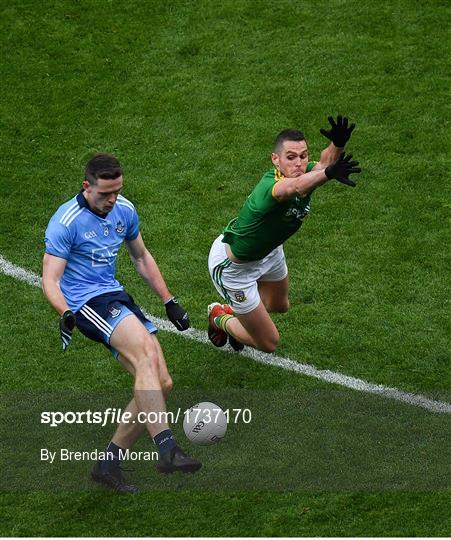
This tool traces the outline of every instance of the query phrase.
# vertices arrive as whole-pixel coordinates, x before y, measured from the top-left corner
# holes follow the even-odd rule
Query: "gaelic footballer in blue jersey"
[[[152,437],[160,453],[157,469],[165,473],[174,471],[193,472],[202,467],[199,462],[185,455],[177,445],[168,424],[164,421],[144,424],[133,420],[138,418],[138,413],[155,413],[148,418],[165,418],[165,399],[173,385],[156,334],[157,328],[142,312],[115,277],[117,257],[123,242],[138,273],[165,305],[168,317],[181,332],[189,327],[189,315],[170,292],[154,259],[145,246],[139,230],[139,219],[134,205],[122,195],[123,177],[119,160],[108,154],[98,154],[87,163],[81,191],[58,209],[49,222],[45,235],[45,252],[43,264],[43,290],[50,304],[60,315],[60,335],[64,351],[69,346],[75,326],[90,339],[103,343],[134,377],[134,396],[125,410],[131,413],[131,421],[120,424],[107,448],[106,459],[96,464],[92,472],[93,479],[116,491],[135,493],[137,488],[127,483],[121,473],[119,456],[132,446],[146,429]]]

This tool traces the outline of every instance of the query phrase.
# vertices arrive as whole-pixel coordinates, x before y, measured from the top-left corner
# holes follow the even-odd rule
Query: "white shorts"
[[[219,293],[234,310],[237,314],[247,314],[260,304],[260,296],[258,290],[257,281],[263,281],[274,282],[283,280],[288,274],[288,270],[282,245],[278,246],[268,255],[260,260],[250,262],[238,263],[232,262],[227,256],[225,245],[222,241],[223,235],[220,235],[214,242],[211,248],[208,261],[209,271],[214,285]]]

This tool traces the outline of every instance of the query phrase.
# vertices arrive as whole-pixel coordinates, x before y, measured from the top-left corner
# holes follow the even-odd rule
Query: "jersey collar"
[[[96,216],[101,218],[102,219],[106,219],[108,213],[102,214],[97,213],[92,210],[91,209],[88,204],[83,194],[84,190],[83,188],[77,195],[76,198],[77,202],[80,207],[81,208],[85,208],[90,211],[90,212]]]
[[[283,180],[285,178],[281,172],[280,170],[275,167],[274,168],[274,172],[275,180],[278,181]]]

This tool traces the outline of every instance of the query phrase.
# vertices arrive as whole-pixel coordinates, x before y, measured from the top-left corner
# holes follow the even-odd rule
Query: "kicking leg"
[[[136,404],[135,397],[128,404],[124,411],[130,415],[128,422],[121,422],[118,426],[106,450],[106,459],[100,462],[97,466],[98,470],[94,469],[93,475],[95,479],[111,487],[113,486],[116,490],[135,493],[138,489],[133,486],[126,483],[118,468],[122,460],[120,452],[131,448],[146,429],[145,423],[139,421],[138,415],[139,410]],[[159,371],[160,381],[165,399],[172,388],[172,380],[169,374],[162,350],[158,341],[155,341],[158,357]],[[119,354],[118,359],[122,366],[134,377],[135,373],[133,365],[123,356]]]
[[[131,414],[129,422],[119,424],[117,429],[111,440],[114,444],[123,449],[131,448],[146,429],[145,424],[138,421],[138,416],[139,410],[134,397],[123,411]],[[172,388],[172,380],[169,374],[162,350],[158,341],[155,341],[158,357],[159,375],[163,393],[166,400],[169,393]],[[118,359],[122,366],[134,377],[136,373],[133,366],[124,356],[119,355]]]
[[[111,335],[110,344],[127,362],[135,378],[134,393],[134,403],[128,404],[138,411],[150,416],[150,412],[159,419],[155,422],[146,422],[145,427],[157,445],[161,458],[157,466],[159,472],[172,472],[177,469],[186,472],[193,472],[199,469],[201,464],[197,461],[185,455],[176,444],[173,436],[164,415],[166,411],[164,391],[169,392],[172,383],[156,336],[149,334],[141,322],[134,316],[128,316],[119,323]]]
[[[156,344],[156,337],[150,335],[140,321],[134,316],[128,316],[119,323],[110,338],[110,345],[120,353],[121,357],[127,361],[135,378],[134,397],[138,410],[146,413],[155,412],[165,412],[165,403],[159,376],[158,351]],[[168,424],[164,422],[146,423],[147,429],[152,437],[161,431],[168,428]]]

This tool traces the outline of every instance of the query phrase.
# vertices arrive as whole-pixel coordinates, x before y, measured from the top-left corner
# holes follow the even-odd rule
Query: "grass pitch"
[[[171,289],[189,310],[193,326],[204,329],[206,306],[215,296],[205,265],[210,245],[270,164],[269,149],[276,132],[293,126],[305,130],[313,160],[327,143],[319,133],[329,114],[345,113],[358,124],[349,147],[364,168],[355,190],[331,183],[313,195],[311,216],[285,247],[290,273],[291,313],[275,317],[282,336],[278,354],[374,382],[450,400],[447,230],[448,208],[445,185],[449,162],[445,22],[449,16],[448,4],[440,1],[346,2],[335,0],[310,3],[256,1],[186,2],[87,1],[13,2],[1,6],[2,98],[0,105],[3,178],[0,202],[0,254],[19,265],[40,274],[44,230],[52,212],[79,189],[84,162],[96,151],[115,152],[125,167],[125,195],[137,205],[145,241],[158,262]],[[266,471],[275,485],[237,490],[234,482],[198,489],[194,475],[191,486],[148,474],[155,484],[135,498],[127,500],[98,490],[15,490],[1,487],[1,534],[10,536],[121,535],[262,536],[439,536],[449,534],[449,482],[421,490],[417,481],[395,488],[389,484],[352,487],[286,488],[273,470]],[[1,275],[2,309],[0,316],[1,392],[28,391],[30,399],[43,392],[125,392],[132,384],[103,349],[77,335],[67,355],[59,352],[56,317],[38,290]],[[295,393],[334,391],[326,385],[161,332],[160,337],[177,390],[208,398],[219,391],[278,392],[272,410]],[[302,429],[273,419],[265,442],[269,455],[283,463],[294,456],[277,440],[287,438],[299,460],[311,459],[302,443]],[[149,312],[163,317],[163,308],[140,281],[124,254],[119,263],[119,279]],[[235,453],[237,468],[253,463],[254,449],[251,439]],[[368,410],[360,410],[360,425],[377,426],[374,397],[368,396]],[[449,419],[431,413],[431,435],[447,434]],[[427,436],[408,423],[427,457],[437,463]],[[333,435],[345,436],[338,409]],[[346,390],[344,399],[361,404],[362,396]],[[396,419],[406,406],[386,403]],[[319,401],[312,420],[325,418]],[[103,446],[109,434],[100,432],[96,444]],[[355,434],[349,432],[347,445],[352,448]]]

